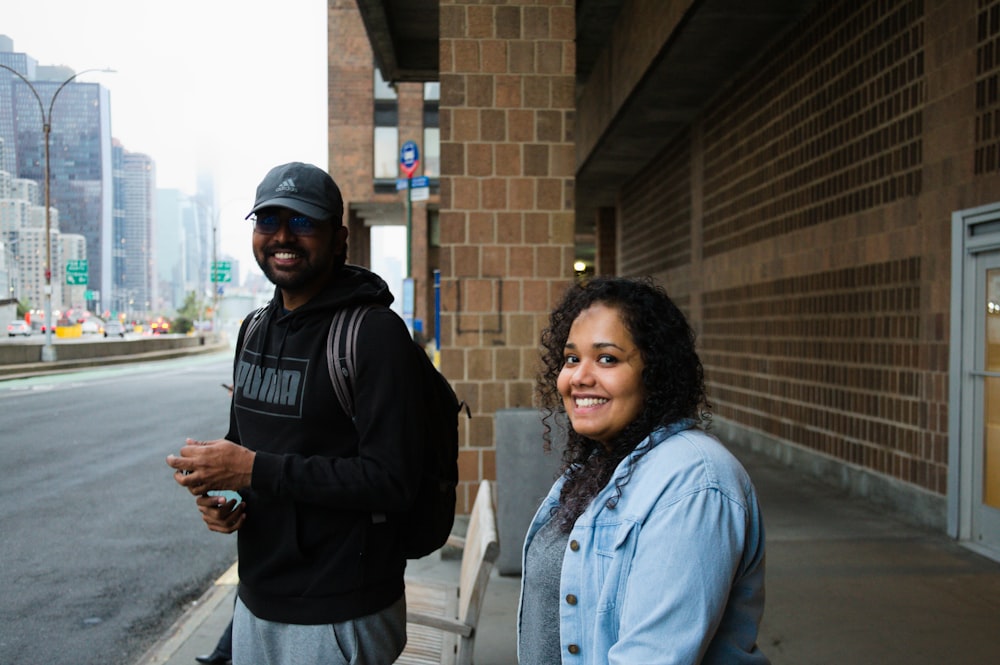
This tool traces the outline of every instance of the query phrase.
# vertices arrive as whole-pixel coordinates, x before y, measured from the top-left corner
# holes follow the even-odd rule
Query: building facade
[[[573,3],[568,0],[539,5],[519,2],[471,7],[456,3],[425,3],[396,26],[418,31],[428,26],[434,33],[431,47],[407,39],[412,49],[395,55],[421,60],[415,75],[401,76],[379,48],[371,46],[371,4],[351,0],[330,0],[330,170],[343,175],[350,218],[371,218],[379,204],[352,192],[373,188],[372,166],[376,109],[357,102],[375,96],[372,53],[382,79],[393,83],[397,95],[399,145],[409,141],[426,144],[428,127],[440,145],[439,190],[432,186],[429,199],[412,207],[410,262],[415,285],[417,316],[428,320],[434,315],[434,270],[440,271],[440,326],[427,325],[427,333],[441,336],[440,368],[472,410],[471,420],[461,419],[459,510],[470,508],[478,478],[496,478],[495,414],[500,408],[530,407],[539,329],[557,298],[573,276],[574,236],[572,205]],[[367,248],[355,240],[360,234],[351,227],[352,257],[367,257]],[[432,121],[425,112],[430,96],[436,96],[437,113]],[[388,193],[394,210],[403,211],[398,193]],[[433,95],[427,95],[425,83],[441,83]],[[350,128],[364,126],[355,136]]]
[[[65,306],[64,273],[61,255],[62,246],[58,210],[50,210],[50,227],[51,255],[47,257],[45,249],[45,208],[39,204],[37,183],[26,179],[11,178],[9,173],[0,171],[0,238],[4,241],[7,258],[7,275],[4,284],[8,297],[17,299],[30,310],[42,310],[44,303],[46,261],[52,259],[51,293],[53,310],[58,310]]]
[[[437,232],[439,204],[440,146],[438,123],[439,86],[436,81],[389,85],[378,70],[355,2],[350,1],[331,4],[329,16],[330,41],[337,44],[338,56],[329,62],[329,104],[330,170],[342,191],[345,201],[345,221],[349,230],[349,261],[368,266],[372,259],[373,243],[377,245],[379,234],[389,227],[409,228],[409,236],[417,238],[399,267],[381,270],[397,300],[394,305],[403,315],[403,301],[416,326],[429,338],[434,334],[434,283],[428,276],[439,266]],[[409,141],[418,145],[419,161],[412,176],[428,178],[427,198],[416,197],[397,183],[407,177],[400,170],[400,148]],[[414,277],[412,293],[404,293],[403,278]]]
[[[0,58],[0,63],[11,67],[31,82],[30,86],[9,71],[0,69],[0,134],[5,143],[4,159],[14,177],[28,179],[45,184],[45,138],[39,106],[40,99],[47,115],[54,95],[59,95],[51,106],[49,149],[51,207],[61,211],[61,231],[86,237],[88,262],[88,289],[101,298],[99,310],[108,309],[112,279],[111,263],[113,194],[112,190],[110,100],[107,90],[95,83],[70,81],[76,74],[68,68],[38,66],[34,59],[24,54],[12,52],[12,42],[7,39],[0,41]],[[53,286],[56,271],[63,269],[52,260]]]
[[[440,213],[445,296],[443,369],[459,388],[474,388],[477,417],[463,438],[463,453],[479,453],[463,470],[470,480],[493,473],[486,461],[498,446],[488,421],[495,410],[530,403],[531,367],[544,314],[572,275],[571,259],[585,260],[595,273],[656,276],[687,314],[698,332],[717,434],[729,443],[754,447],[949,534],[969,546],[1000,559],[1000,170],[1000,3],[995,0],[882,0],[598,2],[487,2],[419,0],[407,10],[434,17],[424,22],[401,22],[398,2],[357,2],[381,71],[388,81],[440,80],[442,163]],[[330,0],[331,17],[345,3]]]
[[[112,149],[115,199],[112,230],[112,275],[111,316],[124,315],[130,319],[146,319],[152,314],[159,299],[155,263],[155,164],[148,155],[128,152],[116,140]]]

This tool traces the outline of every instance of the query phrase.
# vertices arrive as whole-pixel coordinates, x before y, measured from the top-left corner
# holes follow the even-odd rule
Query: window
[[[423,175],[430,177],[440,177],[440,131],[438,127],[425,127],[423,134],[423,142],[422,163]]]
[[[398,174],[399,145],[398,130],[398,106],[396,92],[382,77],[378,68],[374,66],[374,98],[373,175],[374,179],[395,179]]]
[[[376,127],[374,131],[374,175],[375,179],[388,178],[396,178],[398,171],[399,143],[398,138],[398,127]]]

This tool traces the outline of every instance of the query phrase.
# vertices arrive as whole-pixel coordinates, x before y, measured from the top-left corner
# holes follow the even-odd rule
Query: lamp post
[[[50,142],[52,111],[56,99],[65,86],[81,75],[90,72],[115,72],[111,69],[89,69],[78,72],[61,83],[51,97],[47,114],[41,98],[33,84],[23,74],[8,66],[0,64],[0,68],[10,71],[25,83],[37,101],[42,121],[45,164],[44,170],[45,244],[46,255],[44,273],[45,278],[43,323],[45,331],[45,340],[41,353],[41,361],[46,362],[56,361],[56,353],[52,341],[52,331],[51,274],[52,276],[50,202]]]

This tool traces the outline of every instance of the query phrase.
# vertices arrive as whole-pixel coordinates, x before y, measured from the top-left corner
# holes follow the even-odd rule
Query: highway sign
[[[231,261],[212,261],[211,280],[214,283],[224,282],[228,283],[232,281],[231,272]]]
[[[88,261],[85,259],[76,259],[67,261],[66,268],[66,285],[86,285],[88,282]]]

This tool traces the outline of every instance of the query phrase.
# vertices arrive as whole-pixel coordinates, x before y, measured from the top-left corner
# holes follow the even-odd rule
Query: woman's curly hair
[[[566,476],[555,518],[563,532],[569,532],[578,517],[609,481],[618,465],[655,429],[686,418],[707,422],[709,418],[702,365],[695,351],[695,336],[684,316],[662,288],[648,278],[599,277],[572,285],[550,316],[549,326],[542,332],[542,366],[537,378],[537,392],[543,412],[545,449],[551,451],[553,429],[562,429],[553,419],[565,420],[567,415],[556,383],[564,364],[564,353],[571,326],[582,311],[597,303],[616,309],[642,356],[643,364],[644,404],[638,416],[607,445],[579,434],[566,422],[567,435],[561,470]],[[609,501],[609,507],[615,506],[633,471],[632,465],[616,483],[617,494]],[[639,450],[632,464],[648,451],[647,447]]]

